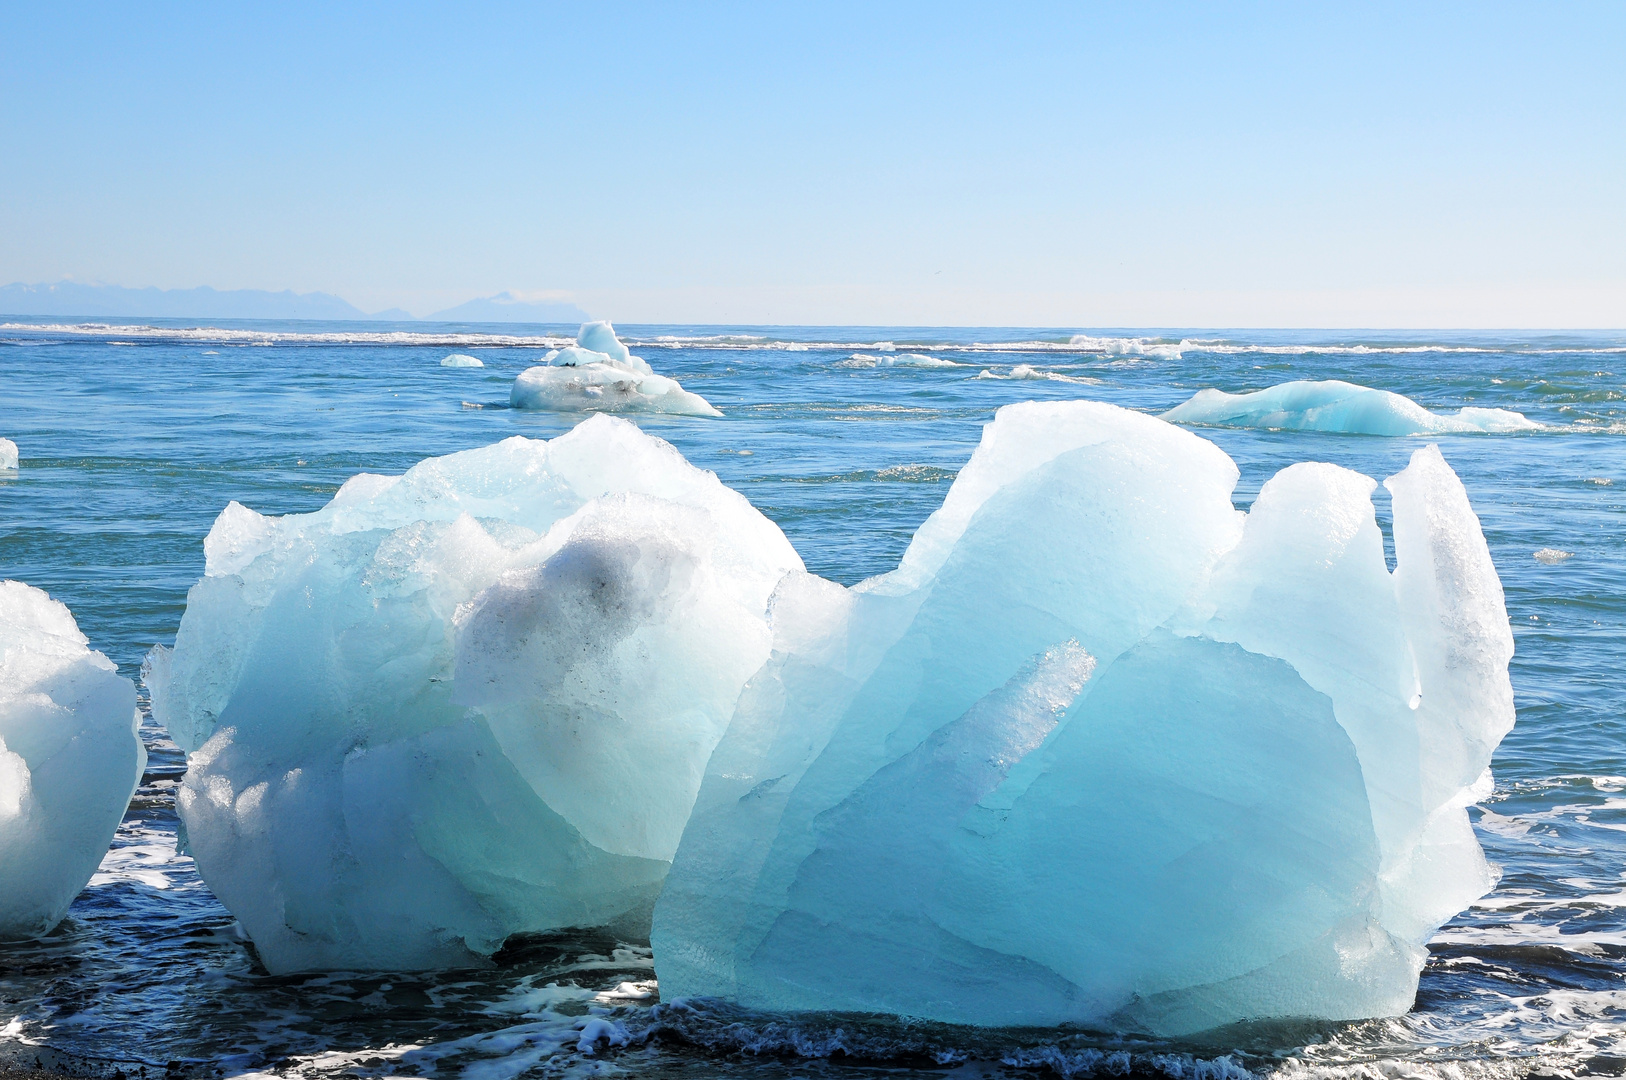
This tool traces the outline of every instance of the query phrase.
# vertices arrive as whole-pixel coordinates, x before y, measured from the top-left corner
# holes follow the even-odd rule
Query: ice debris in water
[[[580,327],[576,345],[547,353],[545,364],[526,369],[514,380],[509,403],[515,408],[559,411],[650,412],[697,416],[719,416],[723,415],[701,396],[684,390],[675,380],[654,373],[645,360],[631,354],[615,335],[609,322],[591,322]]]
[[[14,470],[18,468],[19,462],[19,451],[16,443],[11,439],[0,437],[0,470]]]
[[[1545,564],[1553,565],[1565,561],[1573,557],[1573,553],[1559,549],[1548,547],[1544,547],[1533,552],[1534,559]]]
[[[17,581],[0,581],[0,939],[38,937],[52,930],[100,865],[146,765],[146,753],[135,729],[139,721],[134,687],[103,654],[91,650],[67,608],[44,592]]]
[[[1199,390],[1191,399],[1162,414],[1167,421],[1227,426],[1338,432],[1391,436],[1462,433],[1498,433],[1539,430],[1541,425],[1514,411],[1494,408],[1465,407],[1452,414],[1435,413],[1400,394],[1336,380],[1287,382],[1253,393],[1231,394],[1215,389]]]
[[[965,366],[948,358],[916,353],[907,353],[894,356],[878,356],[861,353],[854,353],[845,359],[836,362],[834,366],[846,368],[905,367],[934,368],[951,368]]]
[[[440,366],[446,367],[469,368],[479,368],[484,366],[482,360],[470,355],[453,353],[441,359]]]
[[[1329,464],[1294,464],[1267,482],[1247,515],[1231,505],[1238,468],[1215,444],[1163,421],[1099,402],[1014,404],[1000,411],[940,508],[920,528],[896,571],[849,588],[794,571],[774,591],[772,659],[750,681],[714,754],[655,912],[652,939],[663,1000],[713,996],[760,1009],[880,1012],[983,1025],[1087,1024],[1179,1035],[1249,1018],[1394,1016],[1411,1008],[1431,933],[1494,883],[1465,811],[1490,791],[1489,757],[1515,717],[1507,666],[1513,647],[1500,584],[1464,488],[1432,444],[1389,480],[1397,569],[1388,571],[1367,477]]]
[[[400,477],[356,475],[318,512],[270,518],[231,503],[205,540],[206,575],[191,591],[173,651],[154,649],[146,671],[155,716],[190,755],[177,803],[202,878],[247,930],[268,970],[429,968],[477,963],[515,932],[617,924],[641,932],[712,752],[745,681],[769,656],[765,603],[779,578],[802,563],[779,529],[712,474],[690,466],[675,449],[620,419],[598,415],[551,442],[519,438],[422,462]]]

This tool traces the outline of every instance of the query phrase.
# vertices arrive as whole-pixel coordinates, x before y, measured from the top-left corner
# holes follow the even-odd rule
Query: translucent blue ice
[[[1493,883],[1464,811],[1483,791],[1491,752],[1514,718],[1506,667],[1512,648],[1500,585],[1462,486],[1432,446],[1391,480],[1398,568],[1388,571],[1366,477],[1329,465],[1294,465],[1266,483],[1249,515],[1232,509],[1236,467],[1214,444],[1161,420],[1103,404],[1072,402],[1003,408],[938,512],[923,525],[897,570],[848,590],[806,574],[788,574],[772,599],[773,658],[749,683],[715,753],[654,916],[653,940],[663,999],[708,995],[763,1009],[881,1012],[987,1025],[1083,1024],[1182,1034],[1248,1018],[1393,1016],[1410,1008],[1430,933]]]
[[[1162,415],[1169,421],[1227,426],[1339,432],[1393,436],[1538,430],[1542,426],[1514,411],[1492,408],[1464,407],[1451,414],[1434,413],[1403,395],[1336,380],[1287,382],[1253,393],[1231,394],[1215,389],[1202,389],[1189,400]]]

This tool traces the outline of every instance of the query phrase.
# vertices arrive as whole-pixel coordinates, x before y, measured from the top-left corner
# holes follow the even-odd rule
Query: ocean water
[[[1533,433],[1433,437],[1467,486],[1501,575],[1518,648],[1511,667],[1520,718],[1495,758],[1496,791],[1473,816],[1501,884],[1435,938],[1413,1012],[1389,1021],[1244,1025],[1180,1043],[1068,1030],[987,1031],[846,1016],[776,1017],[660,1001],[647,944],[571,934],[510,942],[493,971],[269,977],[175,844],[174,785],[185,761],[148,718],[149,770],[102,868],[58,930],[40,943],[0,945],[0,1063],[26,1061],[100,1074],[510,1077],[564,1075],[738,1077],[843,1076],[1520,1076],[1537,1070],[1608,1076],[1626,1072],[1626,546],[1626,334],[1425,333],[622,326],[621,336],[656,367],[721,408],[723,420],[647,417],[638,422],[740,491],[784,529],[812,571],[847,584],[894,567],[915,528],[939,503],[997,407],[1020,400],[1089,398],[1159,412],[1212,385],[1234,393],[1295,379],[1343,379],[1402,393],[1432,408],[1488,406],[1517,410],[1544,426]],[[284,323],[71,325],[0,324],[0,433],[20,443],[22,470],[0,474],[0,574],[37,585],[68,604],[90,641],[134,677],[149,646],[172,642],[211,522],[230,499],[271,514],[315,510],[354,472],[400,472],[420,459],[520,435],[552,438],[580,418],[507,409],[510,381],[574,328]],[[1201,428],[1239,463],[1241,508],[1273,472],[1297,460],[1329,460],[1380,479],[1402,468],[1421,438]],[[440,368],[452,350],[482,357],[482,369]]]

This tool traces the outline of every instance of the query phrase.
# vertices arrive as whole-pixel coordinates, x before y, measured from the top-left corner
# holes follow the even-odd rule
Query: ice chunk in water
[[[100,864],[145,767],[146,753],[136,731],[135,689],[100,652],[91,651],[68,609],[39,590],[9,579],[0,583],[0,940],[40,936],[54,928]]]
[[[1003,408],[939,510],[921,527],[897,571],[849,589],[793,572],[774,594],[772,660],[750,680],[711,762],[655,914],[653,938],[663,997],[714,996],[768,1009],[883,1011],[975,1024],[1088,1024],[1182,1034],[1248,1018],[1392,1016],[1410,1007],[1429,934],[1492,882],[1465,813],[1514,714],[1506,669],[1512,646],[1498,580],[1463,488],[1432,446],[1393,479],[1397,571],[1387,571],[1367,478],[1329,465],[1294,465],[1267,483],[1248,516],[1230,506],[1237,470],[1214,444],[1156,419],[1098,403],[1071,402]]]
[[[1228,426],[1342,432],[1391,436],[1539,430],[1541,425],[1514,411],[1493,408],[1465,407],[1452,414],[1435,413],[1400,394],[1335,380],[1289,382],[1251,393],[1229,394],[1214,388],[1199,391],[1189,400],[1163,414],[1168,421]]]
[[[548,353],[546,364],[528,368],[517,377],[511,390],[510,405],[515,408],[581,412],[651,412],[699,416],[722,416],[706,399],[685,390],[674,380],[654,373],[646,362],[630,353],[607,322],[584,323],[578,334],[578,344]]]
[[[473,368],[480,368],[484,366],[482,360],[476,357],[465,354],[450,354],[440,360],[440,365],[444,367]]]
[[[19,467],[19,451],[16,443],[11,439],[0,437],[0,469],[6,469],[13,470]]]
[[[356,476],[316,513],[269,518],[232,504],[206,540],[206,576],[192,589],[173,652],[155,650],[148,676],[156,716],[191,755],[178,803],[202,877],[248,931],[269,970],[417,968],[477,963],[512,933],[647,918],[711,753],[747,677],[768,658],[767,599],[781,575],[802,565],[781,531],[734,492],[625,420],[595,416],[551,443],[521,438],[420,463],[401,477]]]

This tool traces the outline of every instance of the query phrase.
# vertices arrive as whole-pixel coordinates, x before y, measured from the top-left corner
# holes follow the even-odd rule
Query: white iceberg
[[[470,355],[453,353],[441,359],[439,366],[459,368],[480,368],[484,366],[483,360]]]
[[[1434,413],[1403,395],[1336,380],[1287,382],[1253,393],[1231,394],[1215,389],[1199,390],[1191,399],[1161,415],[1171,422],[1227,426],[1354,433],[1389,436],[1470,433],[1498,433],[1539,430],[1541,425],[1514,411],[1494,408],[1465,407],[1452,414]]]
[[[581,326],[576,345],[547,353],[545,365],[529,367],[515,378],[509,402],[513,408],[574,412],[650,412],[696,416],[719,416],[723,414],[700,396],[684,390],[677,381],[654,373],[645,361],[629,352],[608,322],[592,322]]]
[[[960,367],[964,365],[950,359],[927,354],[911,353],[900,354],[893,356],[878,356],[861,353],[854,353],[845,359],[836,362],[834,366],[844,368],[913,367],[936,369]]]
[[[202,877],[249,934],[268,970],[433,968],[478,963],[514,932],[646,921],[709,758],[746,679],[768,658],[767,599],[779,578],[802,564],[781,531],[736,493],[627,421],[598,415],[551,442],[520,438],[419,463],[401,477],[355,476],[319,512],[270,518],[231,503],[205,540],[206,575],[191,591],[173,651],[154,649],[145,672],[155,715],[190,756],[177,804]]]
[[[0,583],[0,940],[42,936],[54,928],[101,863],[145,768],[146,753],[137,733],[136,690],[101,653],[92,651],[67,608],[40,590],[9,579]]]
[[[1001,410],[939,510],[922,525],[897,570],[848,590],[806,573],[790,573],[772,599],[773,658],[748,684],[726,735],[715,750],[655,913],[652,938],[663,1000],[714,996],[760,1009],[879,1012],[982,1025],[1086,1025],[1181,1035],[1249,1018],[1395,1016],[1411,1006],[1430,933],[1493,884],[1464,808],[1488,792],[1490,754],[1515,719],[1507,666],[1513,647],[1499,582],[1463,486],[1431,445],[1391,479],[1397,570],[1388,571],[1366,477],[1328,464],[1293,465],[1266,483],[1248,515],[1232,509],[1237,467],[1213,443],[1163,421],[1097,402],[1016,404]]]
[[[19,465],[19,451],[16,443],[11,439],[0,437],[0,470],[16,470]]]

